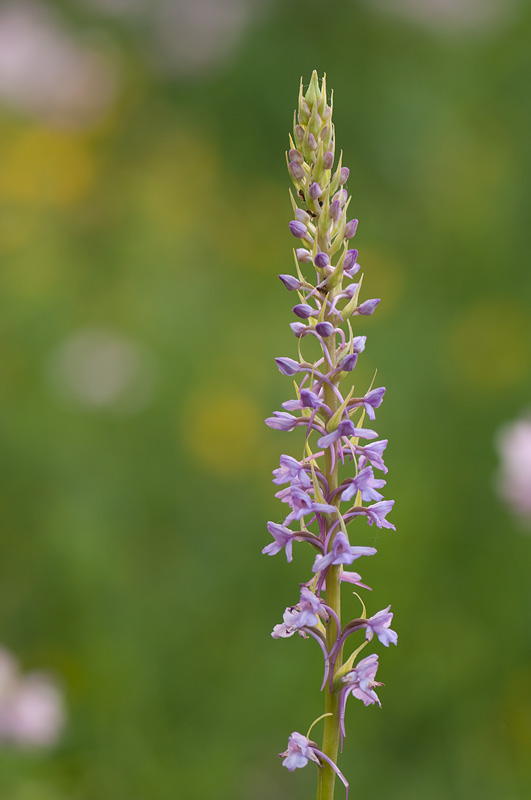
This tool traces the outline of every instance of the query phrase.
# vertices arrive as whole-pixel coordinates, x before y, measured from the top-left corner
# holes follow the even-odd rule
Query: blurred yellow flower
[[[86,138],[76,133],[36,127],[31,127],[16,133],[10,141],[4,143],[2,155],[0,159],[0,201],[42,206],[51,208],[68,206],[83,197],[91,187],[94,179],[94,162]]]

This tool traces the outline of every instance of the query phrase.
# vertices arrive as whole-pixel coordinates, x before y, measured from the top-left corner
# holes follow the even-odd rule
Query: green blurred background
[[[392,602],[400,647],[379,650],[382,710],[350,701],[342,766],[354,796],[392,800],[524,800],[531,796],[531,539],[496,495],[496,430],[525,411],[531,400],[529,217],[531,174],[531,4],[514,0],[385,0],[319,3],[314,0],[76,0],[38,3],[15,0],[0,5],[1,460],[0,643],[16,654],[25,670],[43,669],[59,677],[65,692],[69,721],[57,747],[44,751],[0,748],[0,796],[9,800],[303,800],[314,795],[314,766],[289,776],[277,757],[292,730],[304,731],[322,711],[320,651],[311,641],[273,641],[269,633],[307,575],[310,555],[301,547],[293,564],[260,556],[269,538],[264,523],[284,518],[270,479],[281,452],[293,452],[296,438],[267,429],[262,421],[289,396],[290,384],[274,367],[275,355],[295,356],[297,346],[289,328],[292,300],[275,277],[292,266],[286,147],[300,80],[316,68],[334,90],[337,142],[351,171],[352,208],[360,223],[356,241],[365,275],[364,297],[382,297],[377,313],[356,328],[370,337],[359,371],[389,388],[376,425],[389,442],[387,497],[395,497],[394,532],[369,530],[380,554],[362,565],[370,614]]]

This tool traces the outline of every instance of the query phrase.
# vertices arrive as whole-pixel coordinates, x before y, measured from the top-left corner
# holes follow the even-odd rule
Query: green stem
[[[325,690],[325,712],[332,714],[325,717],[322,750],[335,764],[338,755],[340,736],[339,711],[339,693],[331,692],[327,683]],[[340,584],[340,575],[341,567],[333,565],[329,568],[326,577],[326,590],[325,603],[332,608],[341,621]],[[333,800],[336,774],[326,762],[319,770],[318,781],[317,800]],[[338,485],[338,467],[337,458],[333,470],[332,465],[331,449],[327,448],[325,454],[325,473],[329,482],[330,492],[334,491]],[[331,387],[325,384],[323,398],[333,415],[338,407],[338,399]],[[327,644],[329,651],[335,640],[337,632],[335,622],[331,616],[327,624]],[[336,365],[336,339],[335,334],[325,340],[332,365]],[[342,651],[336,659],[334,674],[342,667]],[[335,503],[339,505],[339,494]],[[331,548],[332,540],[328,546]]]

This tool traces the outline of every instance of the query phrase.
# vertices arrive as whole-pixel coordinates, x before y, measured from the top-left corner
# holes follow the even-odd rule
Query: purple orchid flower
[[[299,461],[288,455],[281,455],[280,460],[280,467],[272,471],[274,476],[273,482],[279,485],[287,483],[295,484],[307,488],[311,486],[311,480],[303,465]]]
[[[326,555],[318,555],[312,568],[313,572],[320,572],[332,565],[346,564],[350,564],[359,557],[374,555],[377,551],[374,547],[358,546],[351,546],[346,534],[341,531],[336,534],[333,541],[332,548]]]
[[[359,457],[359,467],[361,471],[369,460],[375,468],[382,470],[386,474],[388,470],[383,461],[382,455],[386,448],[388,443],[388,439],[384,439],[365,446],[357,446],[353,449]]]
[[[301,410],[304,408],[311,408],[316,409],[325,405],[320,396],[311,390],[306,388],[300,390],[300,398],[283,402],[282,407],[289,411],[297,410]]]
[[[359,438],[370,439],[376,438],[378,434],[370,429],[356,428],[354,424],[351,420],[342,420],[338,425],[336,430],[322,437],[318,441],[318,446],[324,448],[331,446],[334,442],[343,437],[352,436]]]
[[[305,491],[297,486],[291,486],[276,493],[276,497],[289,505],[292,509],[291,513],[285,518],[284,525],[288,525],[295,520],[300,520],[305,516],[309,514],[337,513],[337,508],[330,504],[317,502]]]
[[[267,522],[267,529],[274,539],[272,543],[263,548],[262,553],[270,556],[275,555],[285,548],[286,558],[289,563],[293,558],[292,552],[293,544],[295,537],[295,533],[284,526],[271,522]]]
[[[376,703],[381,706],[381,703],[374,689],[375,686],[381,686],[382,684],[374,681],[375,676],[378,668],[378,655],[372,654],[359,662],[353,670],[346,675],[343,679],[344,688],[341,693],[345,697],[350,694],[359,699],[367,706]]]
[[[347,484],[347,488],[345,488],[341,495],[341,499],[346,502],[351,500],[360,490],[362,500],[366,501],[377,501],[381,500],[383,496],[376,490],[385,486],[386,481],[382,479],[375,479],[373,470],[371,466],[367,466],[359,472],[355,478],[347,480],[343,485]]]
[[[288,742],[288,749],[278,756],[284,759],[282,764],[291,772],[298,768],[304,768],[310,760],[322,767],[323,761],[329,764],[345,786],[346,794],[345,800],[348,800],[349,792],[349,784],[335,763],[326,754],[319,750],[317,744],[301,734],[297,732],[293,732],[290,736]]]
[[[288,742],[288,750],[278,755],[284,759],[283,764],[289,771],[293,771],[298,768],[302,768],[306,766],[309,760],[319,763],[319,759],[315,753],[315,749],[317,745],[298,732],[293,732],[290,736]]]

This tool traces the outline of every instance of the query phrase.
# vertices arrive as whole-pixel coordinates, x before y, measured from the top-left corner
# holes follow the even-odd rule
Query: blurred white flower
[[[99,117],[113,101],[116,93],[116,74],[107,58],[74,38],[62,25],[48,6],[27,0],[12,0],[0,6],[0,102],[54,123],[73,125],[89,124]]]
[[[496,481],[497,490],[502,498],[516,515],[531,523],[531,416],[508,424],[501,428],[496,437],[496,443],[501,462]]]
[[[511,18],[518,7],[516,0],[365,0],[372,8],[408,18],[414,21],[439,30],[457,29],[471,31],[496,28]]]
[[[49,363],[49,373],[53,386],[64,398],[89,408],[106,408],[121,413],[135,413],[143,409],[152,399],[156,381],[156,370],[153,355],[143,346],[118,333],[101,329],[87,329],[76,332],[59,346],[51,356]]]
[[[8,744],[24,747],[49,747],[56,743],[65,723],[65,711],[62,693],[50,677],[39,673],[21,674],[13,656],[4,649],[0,647],[0,744]]]

